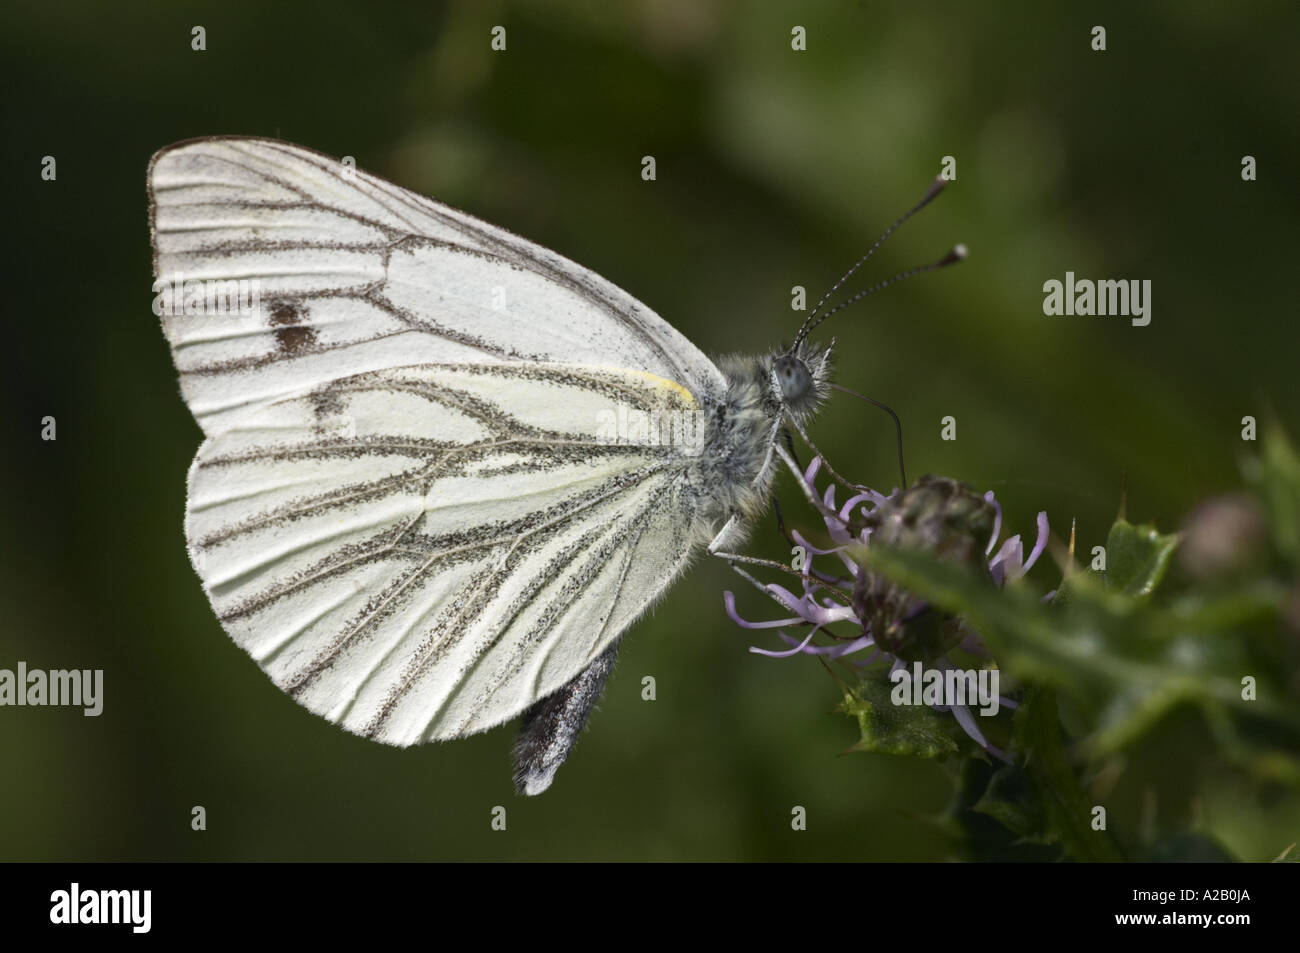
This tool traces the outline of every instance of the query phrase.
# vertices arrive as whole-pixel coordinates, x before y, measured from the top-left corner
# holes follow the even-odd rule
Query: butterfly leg
[[[599,657],[563,688],[530,707],[523,716],[519,735],[513,750],[515,766],[514,779],[517,792],[527,795],[538,795],[550,786],[557,771],[569,755],[589,717],[600,698],[609,675],[614,666],[619,645],[617,640]]]
[[[791,457],[798,468],[802,469],[802,465],[799,460],[793,438],[789,430],[783,430],[784,441],[787,447]]]
[[[796,545],[786,528],[778,498],[774,493],[771,499],[778,530],[788,544],[793,549]],[[802,466],[799,462],[792,437],[789,430],[783,430],[783,437],[792,458],[798,466]]]
[[[789,546],[793,549],[796,545],[788,531],[785,524],[778,497],[773,493],[771,500],[778,530]]]

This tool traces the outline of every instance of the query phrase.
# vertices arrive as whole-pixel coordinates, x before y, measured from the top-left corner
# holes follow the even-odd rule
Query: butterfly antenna
[[[896,430],[898,462],[900,470],[900,489],[906,490],[908,486],[905,473],[901,420],[893,409],[884,403],[837,384],[831,383],[832,388],[869,403],[886,412],[890,415],[894,422]]]
[[[966,245],[959,244],[937,261],[900,272],[844,300],[821,316],[809,329],[810,331],[832,315],[862,299],[900,281],[922,273],[933,271],[960,262],[968,256]]]
[[[947,183],[941,176],[937,176],[919,202],[887,228],[869,249],[821,298],[805,320],[796,336],[794,347],[798,347],[812,330],[828,317],[829,313],[818,318],[819,311],[827,301],[875,252],[894,231],[933,200],[945,187]],[[874,291],[916,273],[942,267],[939,262],[897,275],[873,289],[839,305],[834,310],[838,310]],[[941,260],[946,265],[965,257],[965,246],[958,246],[946,259],[959,250],[961,254],[951,261]]]

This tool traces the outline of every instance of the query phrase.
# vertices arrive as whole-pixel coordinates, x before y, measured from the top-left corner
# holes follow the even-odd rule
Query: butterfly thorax
[[[803,345],[790,352],[778,352],[761,355],[726,355],[715,362],[726,380],[726,391],[709,406],[709,418],[700,477],[706,491],[705,514],[712,519],[752,518],[767,509],[771,484],[777,470],[776,443],[784,438],[784,431],[791,420],[802,428],[815,414],[825,398],[829,385],[829,349]]]

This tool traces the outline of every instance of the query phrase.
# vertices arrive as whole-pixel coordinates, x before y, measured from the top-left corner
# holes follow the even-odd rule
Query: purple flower
[[[998,544],[1003,511],[991,490],[981,496],[961,483],[936,477],[922,477],[913,487],[884,495],[864,487],[850,485],[833,472],[823,491],[815,483],[824,462],[819,455],[800,476],[805,493],[821,515],[832,546],[819,549],[795,530],[791,538],[798,548],[791,566],[743,557],[740,562],[780,569],[799,575],[799,592],[775,583],[763,583],[738,565],[733,568],[782,607],[782,617],[753,623],[739,616],[732,592],[723,593],[729,618],[744,629],[775,629],[788,648],[778,650],[751,646],[750,652],[774,658],[814,655],[859,667],[887,665],[890,673],[922,658],[928,666],[946,671],[955,667],[947,654],[956,648],[986,660],[991,657],[980,636],[960,619],[948,617],[859,564],[850,549],[866,544],[923,546],[945,559],[965,563],[1000,587],[1025,575],[1045,550],[1049,529],[1045,511],[1037,515],[1037,537],[1027,556],[1019,534]],[[949,712],[968,736],[993,756],[1006,761],[1006,755],[986,740],[967,704],[931,705],[935,710]],[[818,556],[839,560],[833,573],[813,565]],[[801,640],[786,633],[785,627],[807,626],[809,630]],[[836,505],[837,489],[846,491],[846,502]],[[1000,697],[999,704],[1015,708],[1013,699]]]

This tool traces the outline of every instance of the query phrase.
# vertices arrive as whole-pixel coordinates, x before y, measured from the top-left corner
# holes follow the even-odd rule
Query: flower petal
[[[986,492],[984,497],[985,501],[993,505],[995,509],[995,521],[993,530],[986,548],[986,555],[992,552],[995,546],[1001,531],[1002,517],[1002,510],[1000,504],[995,498],[992,490]]]
[[[803,620],[797,617],[788,619],[759,622],[749,622],[740,617],[735,607],[735,597],[731,591],[724,591],[724,606],[729,617],[738,625],[747,629],[758,629],[775,628],[785,625],[797,624]]]
[[[1045,548],[1048,540],[1049,529],[1046,511],[1040,511],[1037,515],[1037,521],[1038,535],[1034,547],[1029,556],[1025,561],[1021,575],[1028,572],[1033,566]]]
[[[790,657],[801,653],[808,649],[813,638],[820,629],[820,626],[816,626],[809,633],[806,639],[791,649],[782,651],[762,649],[755,646],[748,647],[751,653],[773,658],[781,658]],[[779,634],[788,641],[794,642],[784,633]]]
[[[995,581],[1000,585],[1004,583],[1007,578],[1017,578],[1023,574],[1023,548],[1020,536],[1016,535],[1007,539],[989,564],[990,572],[994,574]]]

